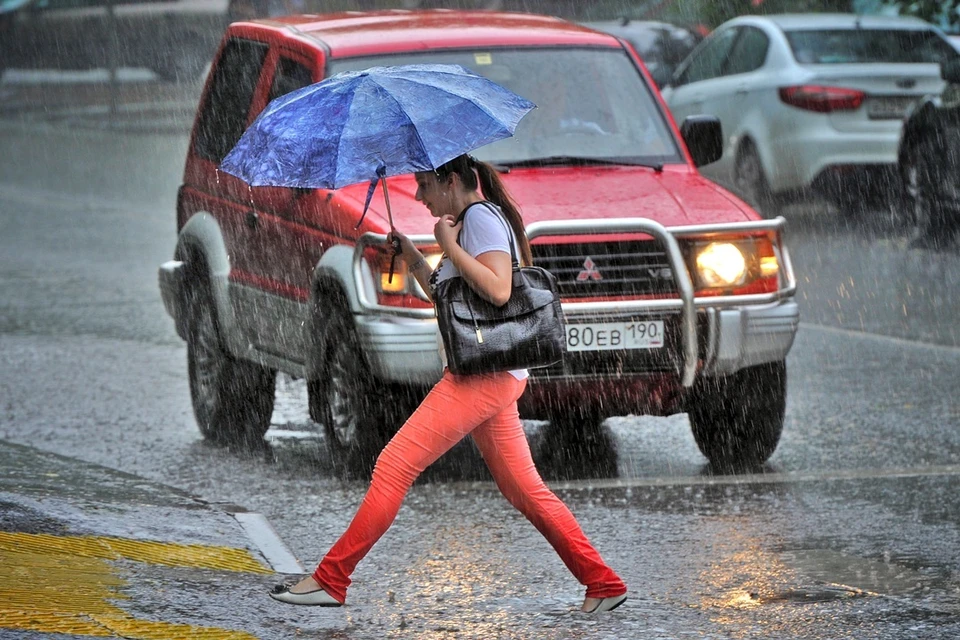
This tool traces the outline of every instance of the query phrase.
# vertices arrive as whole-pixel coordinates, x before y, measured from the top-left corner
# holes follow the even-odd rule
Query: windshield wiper
[[[497,164],[509,168],[557,166],[567,166],[616,165],[639,166],[650,168],[659,173],[663,170],[663,163],[650,163],[624,158],[603,158],[567,155],[559,155],[513,161],[504,161]]]

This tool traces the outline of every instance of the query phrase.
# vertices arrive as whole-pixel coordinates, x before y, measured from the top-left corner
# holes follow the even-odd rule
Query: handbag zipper
[[[472,307],[468,303],[468,307],[471,313],[471,318],[473,322],[475,329],[478,344],[483,344],[483,338],[482,334],[475,317]]]

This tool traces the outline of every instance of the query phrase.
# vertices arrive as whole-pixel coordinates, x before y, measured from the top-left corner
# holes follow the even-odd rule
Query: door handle
[[[258,222],[258,215],[256,211],[251,210],[247,212],[245,220],[247,226],[252,229],[256,229]]]

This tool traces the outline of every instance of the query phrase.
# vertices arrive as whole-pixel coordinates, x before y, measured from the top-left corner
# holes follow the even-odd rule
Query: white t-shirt
[[[467,208],[459,238],[459,245],[473,258],[490,251],[501,251],[510,254],[510,242],[512,238],[516,254],[519,260],[520,250],[505,217],[500,213],[495,213],[491,208],[499,212],[500,208],[492,203],[476,203]],[[435,279],[436,283],[460,275],[459,271],[449,259],[443,259],[438,266]],[[519,381],[525,379],[529,376],[527,369],[509,371]],[[440,354],[444,367],[447,363],[441,336],[437,333]]]

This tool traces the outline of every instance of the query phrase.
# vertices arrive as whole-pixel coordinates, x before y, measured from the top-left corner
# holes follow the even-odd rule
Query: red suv
[[[722,465],[760,464],[773,453],[782,431],[786,390],[785,360],[798,326],[795,282],[782,236],[783,219],[764,220],[739,199],[699,175],[696,166],[717,160],[723,145],[718,121],[705,115],[688,118],[678,130],[636,52],[622,40],[555,18],[513,12],[397,11],[295,16],[268,21],[234,23],[226,32],[201,99],[177,202],[177,242],[173,260],[159,268],[163,300],[187,346],[192,400],[202,434],[215,440],[261,439],[270,424],[277,370],[307,380],[311,417],[324,426],[335,460],[368,469],[383,443],[441,373],[434,311],[415,281],[401,274],[388,279],[389,257],[382,248],[389,227],[379,189],[369,213],[360,221],[367,184],[328,191],[250,186],[217,169],[222,159],[270,99],[337,73],[384,65],[443,62],[464,65],[538,104],[512,137],[477,150],[474,155],[495,165],[522,207],[536,262],[558,276],[566,319],[568,352],[562,364],[534,371],[520,407],[524,417],[548,420],[572,438],[590,435],[608,415],[688,413],[696,442],[709,460]],[[388,180],[395,223],[437,261],[430,213],[416,201],[412,175]]]

